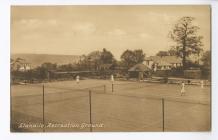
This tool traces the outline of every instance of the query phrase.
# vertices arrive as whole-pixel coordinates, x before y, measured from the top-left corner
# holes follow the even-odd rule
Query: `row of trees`
[[[102,65],[107,64],[111,64],[115,66],[121,66],[126,68],[127,69],[133,66],[138,63],[142,63],[144,61],[145,55],[145,54],[142,49],[130,50],[128,50],[128,49],[123,52],[121,56],[121,61],[117,61],[114,57],[112,53],[104,48],[102,51],[94,51],[90,53],[86,56],[83,56],[83,59],[78,62],[77,65],[80,69],[89,69],[100,70]]]
[[[94,51],[85,56],[85,54],[83,57],[78,63],[74,64],[69,64],[57,65],[56,63],[52,63],[48,62],[44,63],[39,66],[34,68],[35,69],[27,69],[24,64],[27,61],[21,58],[11,59],[11,68],[12,80],[16,79],[16,78],[30,81],[32,79],[47,79],[49,73],[51,77],[51,74],[54,72],[85,71],[97,71],[103,74],[105,74],[105,73],[108,69],[105,72],[105,69],[101,69],[102,66],[107,65],[115,67],[122,67],[126,70],[127,70],[134,65],[138,63],[142,63],[144,61],[145,55],[143,51],[143,50],[125,50],[121,56],[121,61],[117,61],[114,57],[112,53],[104,48],[102,51]],[[22,66],[23,71],[19,71]]]
[[[175,50],[173,49],[171,49],[167,51],[159,51],[156,55],[161,57],[166,56],[177,56],[177,54]]]
[[[83,55],[82,61],[81,59],[77,64],[79,68],[84,70],[85,69],[90,69],[88,70],[92,69],[96,70],[100,69],[100,65],[105,64],[112,64],[116,63],[116,61],[112,53],[104,48],[103,49],[102,51],[94,51],[90,53],[86,56],[87,55]]]

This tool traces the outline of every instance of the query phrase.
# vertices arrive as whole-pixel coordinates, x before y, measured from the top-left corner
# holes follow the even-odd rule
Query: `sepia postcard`
[[[211,131],[211,5],[205,5],[83,5],[29,6],[13,5],[11,9],[11,60],[10,65],[11,81],[10,108],[11,132],[188,132]]]

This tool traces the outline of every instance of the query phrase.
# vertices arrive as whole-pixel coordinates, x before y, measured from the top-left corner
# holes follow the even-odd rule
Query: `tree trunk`
[[[183,69],[184,70],[187,68],[186,63],[186,48],[185,44],[186,44],[184,40],[183,49],[183,58],[182,56]]]
[[[187,68],[186,63],[186,55],[184,55],[182,59],[183,66],[183,70],[185,70]]]
[[[187,24],[185,24],[185,35],[183,39],[183,56],[182,61],[183,65],[183,69],[184,71],[187,67],[186,62],[186,54],[187,56],[186,51],[186,46],[187,32]]]

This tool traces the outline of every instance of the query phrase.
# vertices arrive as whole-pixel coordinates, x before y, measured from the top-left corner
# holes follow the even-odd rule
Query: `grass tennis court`
[[[81,80],[79,84],[74,81],[62,81],[39,84],[19,85],[13,85],[11,88],[11,103],[12,112],[11,116],[12,126],[12,131],[26,131],[43,132],[43,84],[44,86],[44,122],[46,126],[44,129],[47,132],[67,131],[74,132],[80,131],[89,132],[91,128],[86,125],[90,124],[90,113],[91,115],[91,123],[97,127],[92,127],[92,131],[110,131],[163,131],[163,124],[164,126],[164,131],[210,131],[210,87],[199,88],[201,86],[193,85],[186,85],[186,96],[180,96],[180,90],[181,86],[176,84],[168,84],[124,81],[114,81],[112,93],[112,83],[108,80]],[[163,108],[162,99],[164,99],[164,120],[163,117]],[[23,122],[24,126],[20,127]],[[91,95],[91,103],[90,100],[90,93]]]

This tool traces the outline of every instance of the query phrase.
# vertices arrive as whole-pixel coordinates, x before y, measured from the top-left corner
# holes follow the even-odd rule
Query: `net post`
[[[165,108],[164,104],[165,106],[164,102],[164,98],[160,99],[162,100],[162,130],[164,133],[165,129],[165,113],[164,115],[165,111],[164,108],[165,110]]]
[[[112,92],[114,92],[114,84],[112,82]]]
[[[92,132],[92,112],[91,108],[92,110],[91,101],[91,90],[89,90],[89,108],[90,106],[89,110],[90,116],[89,114],[90,119],[89,117],[90,121],[90,132]]]
[[[42,105],[43,112],[42,110],[43,116],[42,115],[43,123],[43,132],[45,132],[45,113],[44,115],[45,111],[44,108],[45,110],[44,106],[45,106],[44,100],[45,88],[43,83],[43,107]]]
[[[106,93],[106,85],[104,85],[104,93]]]

